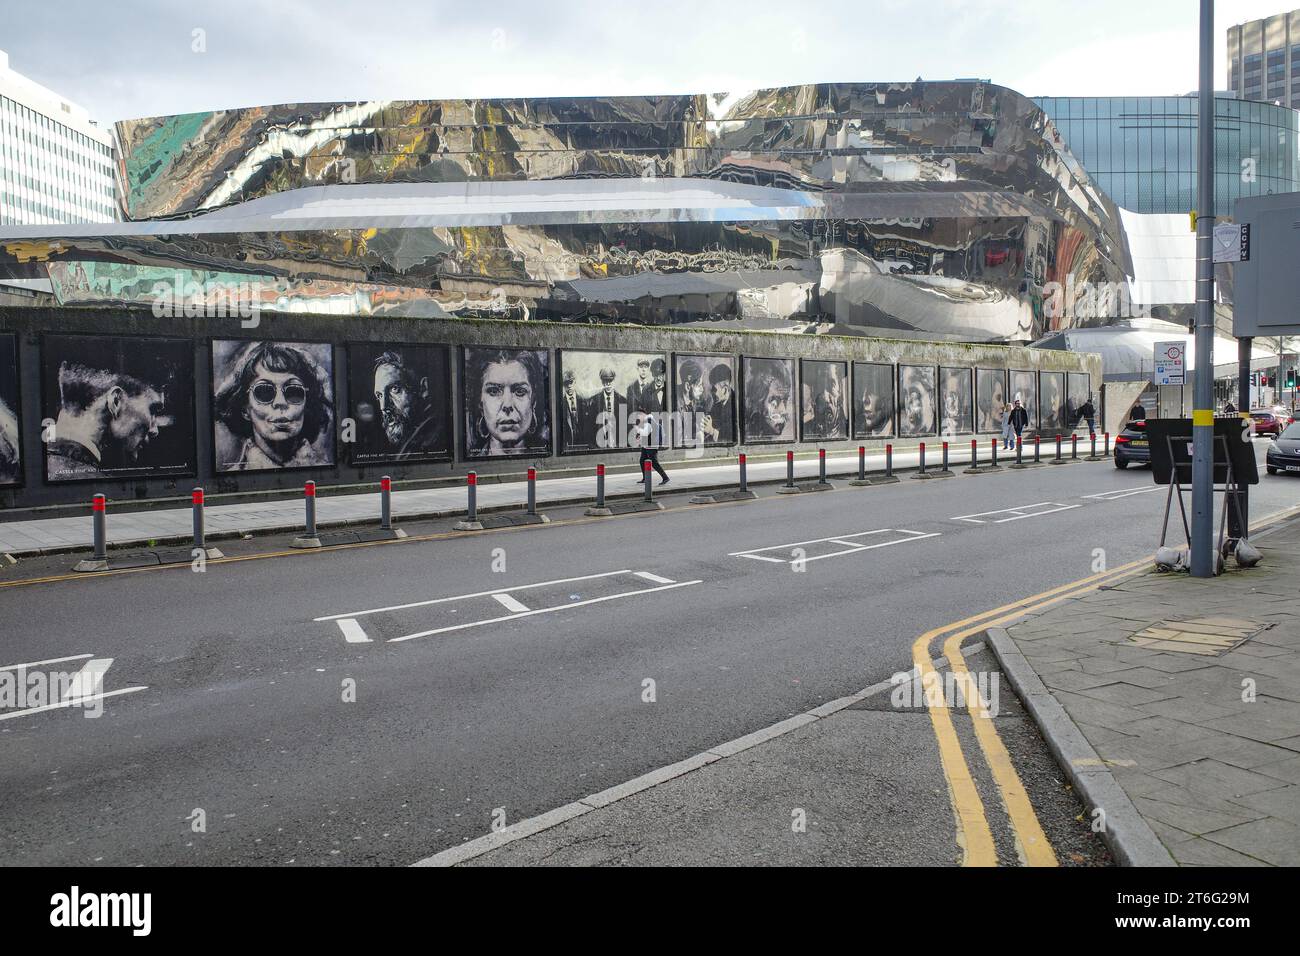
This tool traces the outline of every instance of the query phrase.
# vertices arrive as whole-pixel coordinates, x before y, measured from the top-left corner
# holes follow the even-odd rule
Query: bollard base
[[[695,504],[712,504],[724,502],[756,499],[757,495],[752,490],[723,491],[704,493],[692,496],[688,503]]]
[[[107,560],[92,559],[83,559],[76,564],[72,569],[74,572],[85,573],[99,572],[108,570],[108,564]]]
[[[777,490],[777,494],[795,494],[800,493],[800,488],[795,485],[782,485]]]
[[[855,487],[867,487],[877,483],[871,479],[866,478],[862,479],[855,479],[857,478],[849,480],[848,485]]]
[[[918,472],[910,476],[911,479],[916,480],[927,480],[936,477],[935,473],[927,472]]]
[[[1085,457],[1081,460],[1089,462],[1095,462],[1104,460],[1102,456],[1096,455],[1090,455]]]
[[[1051,459],[1048,463],[1052,465],[1063,465],[1076,463],[1078,459],[1063,458],[1061,459]]]
[[[584,515],[590,517],[608,517],[614,515],[609,507],[597,507],[593,506],[588,508],[584,511]]]
[[[222,551],[217,548],[207,548],[203,550],[205,558],[210,560],[223,558],[225,557]]]
[[[291,543],[291,547],[299,549],[317,549],[322,547],[322,543],[318,537],[297,536]]]
[[[480,531],[484,530],[483,524],[478,521],[469,521],[463,520],[455,523],[454,530],[463,531]]]
[[[963,470],[963,474],[976,475],[997,472],[1002,470],[1002,466],[986,465],[969,467]]]

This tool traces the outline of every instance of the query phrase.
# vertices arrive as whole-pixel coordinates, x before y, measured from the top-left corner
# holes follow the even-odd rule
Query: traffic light
[[[1288,368],[1286,375],[1286,388],[1296,388],[1296,368]]]

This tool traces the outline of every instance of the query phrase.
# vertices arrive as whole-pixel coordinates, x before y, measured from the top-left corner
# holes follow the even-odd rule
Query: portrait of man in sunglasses
[[[217,471],[246,471],[334,465],[333,421],[332,346],[303,343],[217,341],[213,343],[215,441]]]

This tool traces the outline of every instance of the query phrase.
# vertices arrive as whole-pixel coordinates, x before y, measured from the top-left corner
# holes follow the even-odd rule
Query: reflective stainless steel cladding
[[[1045,286],[1121,282],[1132,269],[1116,208],[1054,136],[1042,110],[1015,91],[979,82],[811,84],[739,94],[609,98],[370,102],[275,106],[136,120],[118,124],[124,213],[132,221],[116,226],[10,228],[0,235],[0,275],[51,277],[61,302],[149,304],[160,282],[202,293],[213,284],[236,285],[262,310],[716,324],[721,321],[790,331],[873,330],[895,335],[1026,342],[1063,325],[1104,322],[1045,312]]]

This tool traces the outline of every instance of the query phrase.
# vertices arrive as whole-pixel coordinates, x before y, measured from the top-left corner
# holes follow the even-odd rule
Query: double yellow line
[[[933,645],[939,638],[955,683],[961,687],[979,746],[1012,825],[1016,845],[1027,866],[1057,866],[1053,848],[1044,833],[1029,798],[966,665],[960,646],[965,638],[1068,599],[1075,598],[1138,573],[1151,564],[1147,557],[1122,566],[1087,577],[921,634],[913,644],[912,655],[923,690],[938,686],[940,677],[933,665]],[[963,849],[963,866],[997,866],[998,860],[990,824],[943,696],[926,690],[925,698],[956,820],[958,845]]]

